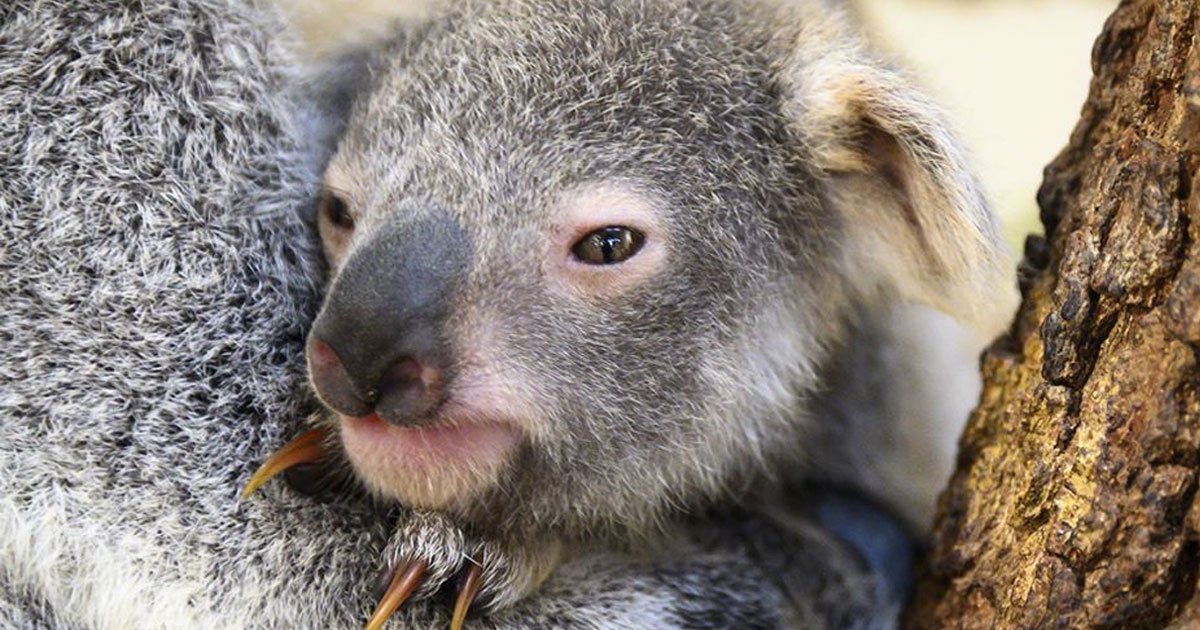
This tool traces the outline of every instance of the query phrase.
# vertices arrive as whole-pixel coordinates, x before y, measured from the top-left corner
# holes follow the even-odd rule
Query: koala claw
[[[487,608],[493,610],[515,603],[537,587],[546,577],[558,560],[560,549],[556,543],[535,549],[503,546],[491,541],[469,541],[462,531],[443,515],[421,511],[411,511],[405,521],[405,527],[394,536],[388,552],[392,567],[389,584],[367,623],[366,630],[378,630],[395,611],[409,599],[428,597],[455,576],[461,576],[457,583],[457,595],[451,618],[450,630],[461,630],[471,607],[483,592]],[[326,444],[330,429],[316,428],[304,432],[273,453],[253,474],[240,493],[243,500],[272,479],[292,467],[320,460],[328,454]]]
[[[304,432],[286,444],[270,456],[253,474],[240,493],[243,501],[271,479],[288,469],[297,465],[314,462],[325,456],[326,449],[323,443],[328,436],[328,428],[316,428]]]
[[[535,591],[558,563],[561,555],[561,545],[556,541],[539,540],[537,545],[507,544],[497,540],[478,538],[461,529],[448,515],[424,510],[407,510],[384,555],[387,566],[391,567],[390,583],[366,626],[369,630],[380,628],[389,616],[407,601],[425,599],[440,591],[451,590],[455,595],[450,624],[451,630],[461,630],[469,612],[476,610],[487,613],[511,606]]]
[[[458,591],[451,621],[451,630],[461,630],[468,611],[478,594],[482,585],[483,569],[480,564],[470,563],[467,568],[465,577]]]
[[[422,559],[397,566],[386,591],[376,607],[366,625],[364,630],[377,630],[382,627],[391,614],[403,604],[417,588],[425,574],[428,563]]]
[[[423,560],[403,564],[397,567],[393,573],[390,583],[365,626],[365,630],[379,630],[387,620],[416,590],[425,574],[428,563]],[[478,594],[482,585],[483,571],[482,566],[468,560],[464,578],[459,585],[450,626],[450,630],[462,630],[468,611]]]

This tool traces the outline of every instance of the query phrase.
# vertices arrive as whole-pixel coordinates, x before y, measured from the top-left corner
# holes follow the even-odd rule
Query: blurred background
[[[945,108],[973,154],[988,191],[1004,221],[1005,238],[1017,253],[1026,233],[1040,231],[1035,196],[1043,168],[1065,144],[1085,99],[1090,75],[1090,50],[1107,16],[1116,7],[1116,0],[850,0],[875,41],[907,63],[921,83]],[[309,52],[316,57],[349,41],[368,39],[386,30],[391,18],[423,12],[434,0],[277,0],[293,18]]]

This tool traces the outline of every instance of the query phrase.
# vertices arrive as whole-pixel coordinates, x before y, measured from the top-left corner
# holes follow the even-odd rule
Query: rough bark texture
[[[931,550],[905,621],[909,628],[1123,628],[1200,627],[1197,569],[1200,562],[1200,504],[1196,495],[1200,458],[1200,131],[1200,4],[1193,0],[1124,0],[1108,22],[1093,49],[1094,82],[1068,146],[1047,169],[1039,198],[1047,239],[1030,238],[1020,276],[1024,301],[1011,332],[991,347],[982,360],[985,390],[961,440],[958,469],[941,501]]]

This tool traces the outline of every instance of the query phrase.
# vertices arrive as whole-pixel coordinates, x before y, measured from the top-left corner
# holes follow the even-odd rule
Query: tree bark
[[[903,620],[907,628],[1133,628],[1200,627],[1197,569],[1200,564],[1200,504],[1196,495],[1200,460],[1200,119],[1200,4],[1194,0],[1124,0],[1109,19],[1093,50],[1093,79],[1087,101],[1066,149],[1047,167],[1039,198],[1046,239],[1030,237],[1019,274],[1024,302],[1011,329],[982,357],[984,391],[961,439],[957,470],[940,501],[930,552],[921,569],[916,593]]]

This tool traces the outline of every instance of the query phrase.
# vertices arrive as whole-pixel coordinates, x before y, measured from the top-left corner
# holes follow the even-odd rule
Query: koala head
[[[671,506],[702,501],[777,460],[803,452],[805,397],[821,386],[816,376],[852,305],[887,298],[925,300],[968,315],[982,303],[996,275],[994,226],[970,173],[936,111],[892,71],[868,55],[834,19],[815,10],[720,0],[490,1],[457,2],[422,24],[410,26],[368,61],[370,77],[351,109],[327,174],[318,225],[332,272],[327,297],[307,344],[311,379],[357,475],[371,490],[409,505],[451,511],[486,527],[645,527]]]

